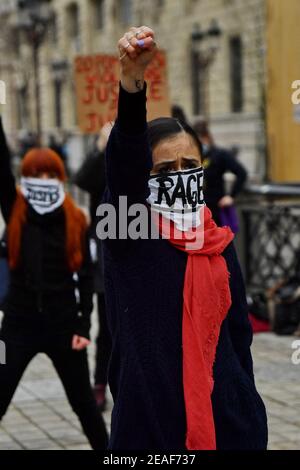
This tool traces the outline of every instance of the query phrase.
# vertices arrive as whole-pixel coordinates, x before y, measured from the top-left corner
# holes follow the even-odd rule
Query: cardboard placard
[[[120,68],[118,57],[108,55],[98,54],[87,56],[78,56],[75,58],[74,69],[76,89],[76,96],[79,127],[84,134],[93,134],[98,132],[102,128],[105,123],[115,120],[117,114],[118,94],[119,90]],[[163,116],[170,116],[171,111],[168,88],[166,54],[162,51],[158,51],[154,59],[147,69],[145,77],[148,86],[147,97],[148,120]]]

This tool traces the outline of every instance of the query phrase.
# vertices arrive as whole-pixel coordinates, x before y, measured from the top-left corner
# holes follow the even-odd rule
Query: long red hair
[[[75,272],[80,268],[83,260],[85,245],[85,237],[87,229],[87,221],[83,212],[75,204],[70,196],[67,193],[63,205],[65,216],[66,244],[65,248],[66,256],[66,260],[70,271]],[[63,182],[66,180],[66,174],[63,162],[57,153],[50,149],[46,148],[35,148],[26,153],[21,166],[21,175],[27,177],[36,177],[41,174],[46,173],[52,177],[56,177]],[[16,269],[19,262],[22,231],[23,227],[26,222],[28,204],[18,188],[16,197],[8,225],[8,246],[9,264],[11,269]]]

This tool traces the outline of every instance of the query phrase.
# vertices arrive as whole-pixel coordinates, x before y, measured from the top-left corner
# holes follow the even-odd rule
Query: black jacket
[[[65,252],[65,217],[63,209],[59,208],[52,213],[41,216],[28,205],[27,219],[22,231],[19,267],[11,272],[11,278],[10,287],[4,310],[5,320],[24,327],[36,323],[37,319],[43,319],[44,327],[55,331],[71,330],[80,335],[89,338],[90,318],[93,307],[92,299],[93,293],[93,284],[92,267],[87,241],[83,265],[76,276],[68,269]],[[16,196],[16,184],[11,169],[9,152],[0,118],[0,206],[5,222],[8,223]],[[76,287],[79,293],[76,297]]]
[[[237,177],[232,188],[230,195],[234,198],[242,191],[247,178],[247,173],[243,166],[227,151],[227,150],[213,146],[210,150],[204,160],[205,173],[204,174],[204,197],[207,205],[211,210],[214,217],[218,219],[218,203],[221,198],[225,196],[224,174],[229,171]]]

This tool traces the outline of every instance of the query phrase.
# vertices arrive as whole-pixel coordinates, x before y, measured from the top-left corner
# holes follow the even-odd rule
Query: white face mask
[[[199,168],[151,176],[149,180],[150,195],[147,201],[150,205],[151,209],[161,214],[166,218],[173,221],[177,229],[183,231],[188,231],[189,229],[198,227],[201,223],[200,216],[200,209],[205,205],[203,193],[203,167],[197,167]]]
[[[21,191],[25,198],[35,211],[41,215],[53,212],[56,209],[62,205],[65,199],[65,193],[63,183],[56,179],[42,179],[38,178],[22,177],[20,181]]]

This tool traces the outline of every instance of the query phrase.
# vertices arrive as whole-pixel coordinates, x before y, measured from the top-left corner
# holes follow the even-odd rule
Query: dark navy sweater
[[[112,337],[112,352],[109,374],[109,381],[114,401],[110,443],[109,448],[113,450],[185,450],[186,422],[183,389],[182,366],[182,328],[183,292],[187,255],[173,247],[167,240],[125,240],[117,239],[104,241],[105,276],[108,320]],[[252,331],[249,322],[243,279],[233,244],[231,244],[223,254],[231,275],[232,306],[222,326],[214,366],[214,388],[212,399],[218,449],[265,449],[267,445],[267,419],[264,405],[255,387],[251,354]],[[148,195],[148,181],[152,160],[147,135],[145,90],[136,94],[130,94],[120,89],[118,118],[110,137],[106,158],[108,186],[104,201],[110,203],[118,210],[118,199],[120,195],[128,197],[128,203],[145,203]]]

